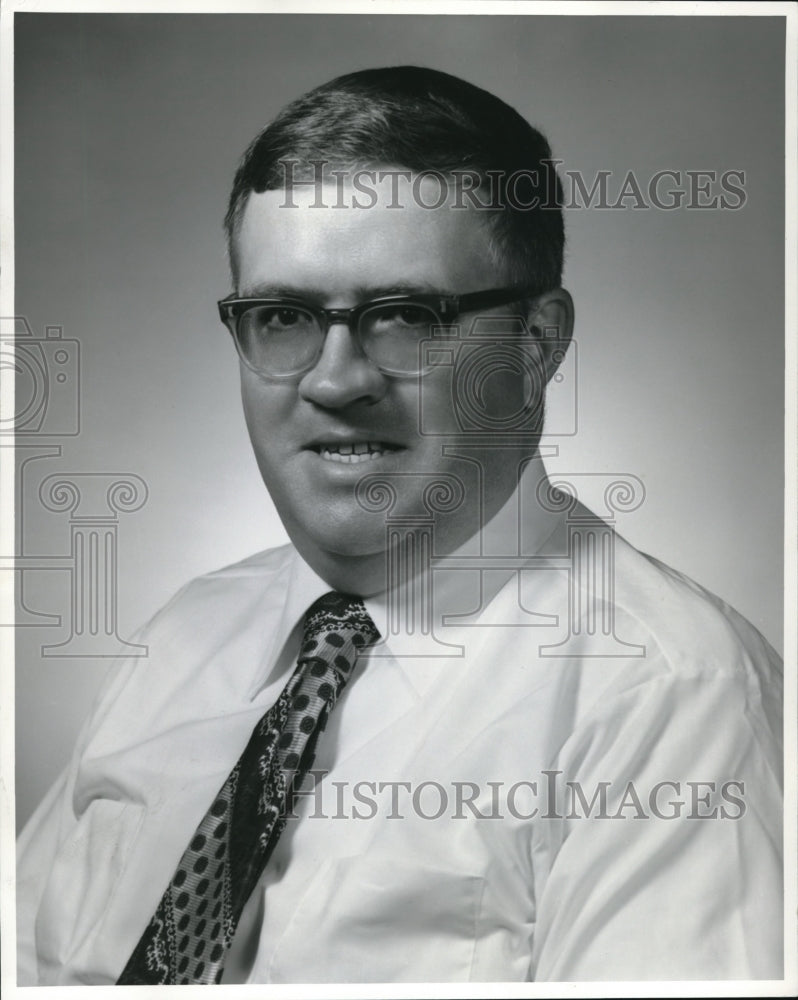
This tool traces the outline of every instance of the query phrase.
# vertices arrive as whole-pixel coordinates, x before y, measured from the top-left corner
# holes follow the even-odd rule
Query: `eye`
[[[370,322],[372,326],[383,330],[396,332],[426,330],[435,320],[434,316],[425,306],[410,304],[396,304],[386,305],[374,310],[370,315]]]
[[[394,321],[408,326],[427,325],[430,321],[430,315],[425,308],[412,305],[406,305],[396,309],[394,316]]]
[[[260,312],[259,320],[262,325],[271,329],[289,329],[307,322],[307,318],[305,314],[296,309],[288,307],[264,307]]]

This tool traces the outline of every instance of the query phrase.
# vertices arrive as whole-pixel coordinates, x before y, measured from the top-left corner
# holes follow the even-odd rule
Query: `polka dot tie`
[[[360,598],[332,592],[316,601],[307,612],[297,668],[279,698],[258,723],[241,757],[214,800],[185,851],[155,913],[116,984],[120,985],[217,984],[222,980],[225,958],[243,909],[282,832],[293,801],[294,792],[313,763],[316,742],[339,695],[351,675],[359,650],[380,637]]]

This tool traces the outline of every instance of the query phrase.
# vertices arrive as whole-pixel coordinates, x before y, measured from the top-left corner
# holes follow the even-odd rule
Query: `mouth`
[[[397,446],[378,441],[363,441],[361,442],[339,443],[330,442],[314,445],[312,450],[318,454],[322,460],[342,464],[357,464],[370,462],[400,450]]]

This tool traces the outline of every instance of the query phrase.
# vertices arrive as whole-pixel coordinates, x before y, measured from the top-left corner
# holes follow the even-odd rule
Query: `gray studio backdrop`
[[[17,816],[21,825],[63,765],[108,663],[102,643],[81,647],[70,640],[76,617],[94,614],[94,631],[128,637],[188,579],[285,539],[252,460],[238,401],[237,365],[232,344],[215,316],[215,300],[230,292],[220,225],[236,160],[254,133],[289,99],[334,75],[371,65],[415,62],[458,74],[504,98],[548,134],[556,157],[588,182],[606,170],[611,203],[630,169],[645,183],[660,170],[689,171],[745,171],[745,205],[736,210],[632,208],[570,210],[566,280],[577,305],[578,373],[553,389],[548,420],[566,424],[576,399],[579,434],[551,437],[560,454],[548,463],[552,473],[597,472],[582,496],[599,510],[606,473],[630,473],[642,480],[647,496],[637,510],[618,517],[618,528],[637,546],[682,570],[736,606],[779,648],[782,628],[783,383],[783,18],[257,15],[28,15],[16,18],[16,313],[28,321],[30,371],[19,376],[18,535],[23,627],[18,630],[17,713]],[[94,558],[94,597],[79,577]],[[47,374],[45,401],[34,369]],[[88,546],[79,571],[75,546]]]

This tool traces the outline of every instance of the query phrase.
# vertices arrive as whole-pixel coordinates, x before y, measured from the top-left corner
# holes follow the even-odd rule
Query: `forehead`
[[[492,286],[504,277],[491,249],[491,229],[487,212],[459,203],[453,190],[442,200],[443,189],[436,179],[386,171],[381,178],[373,173],[343,174],[333,181],[250,194],[239,227],[236,245],[240,294],[250,294],[262,287],[288,287],[344,296],[366,287],[432,287],[441,291],[459,292]]]

